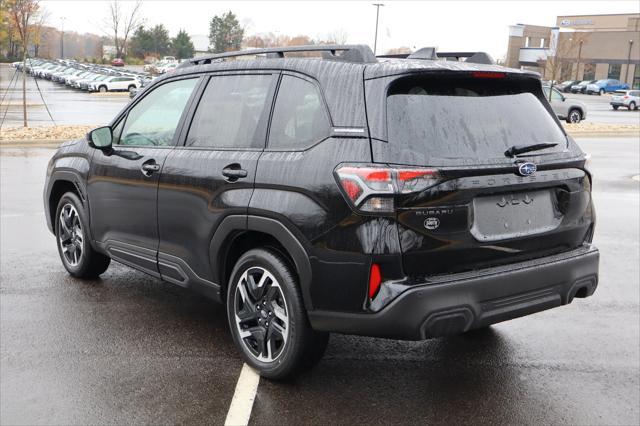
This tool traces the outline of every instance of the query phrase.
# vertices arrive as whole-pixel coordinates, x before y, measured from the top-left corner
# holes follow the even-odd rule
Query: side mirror
[[[112,145],[112,141],[113,137],[112,130],[109,126],[103,126],[105,127],[100,127],[93,130],[88,133],[87,136],[90,146],[98,149],[105,150],[110,149]]]

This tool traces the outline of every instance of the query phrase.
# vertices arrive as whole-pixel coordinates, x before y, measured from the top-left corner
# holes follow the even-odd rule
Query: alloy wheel
[[[289,334],[289,318],[285,296],[280,285],[274,276],[264,268],[258,267],[251,267],[242,274],[235,289],[233,304],[235,322],[240,339],[247,350],[256,360],[263,362],[274,362],[283,352],[287,343]]]
[[[72,204],[68,203],[63,206],[60,212],[59,220],[58,239],[64,259],[70,266],[77,266],[81,260],[84,250],[84,236],[81,222],[77,210]]]
[[[579,123],[581,119],[581,115],[577,110],[576,112],[575,110],[571,112],[569,118],[571,123]]]

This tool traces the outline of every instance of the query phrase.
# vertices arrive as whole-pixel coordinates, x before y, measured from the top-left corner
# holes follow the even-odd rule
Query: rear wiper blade
[[[536,144],[520,146],[515,145],[509,148],[504,154],[509,157],[514,157],[517,155],[528,152],[536,151],[557,146],[559,143],[540,143]]]

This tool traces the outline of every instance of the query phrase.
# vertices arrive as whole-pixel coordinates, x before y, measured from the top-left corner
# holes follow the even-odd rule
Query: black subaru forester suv
[[[461,333],[565,304],[594,293],[598,279],[598,250],[591,245],[595,216],[585,155],[565,132],[545,99],[538,74],[492,65],[482,54],[440,54],[428,49],[395,58],[375,57],[367,46],[340,45],[242,51],[194,59],[148,86],[106,127],[95,129],[85,139],[63,144],[49,163],[44,199],[48,224],[55,236],[62,263],[73,277],[94,278],[106,271],[111,259],[175,284],[195,289],[226,305],[230,330],[243,359],[267,378],[284,378],[320,360],[331,332],[414,340]]]

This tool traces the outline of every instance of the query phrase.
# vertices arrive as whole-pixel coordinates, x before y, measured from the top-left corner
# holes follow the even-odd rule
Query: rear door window
[[[269,73],[261,75],[237,75],[215,76],[210,79],[199,103],[191,124],[186,141],[186,146],[218,148],[263,148],[266,131],[266,117],[265,110],[267,106],[273,78]]]
[[[270,129],[268,146],[272,149],[303,149],[329,136],[330,132],[330,123],[326,108],[319,90],[315,84],[297,77],[287,75],[283,75],[276,100]]]
[[[505,151],[513,145],[527,145],[541,143],[557,143],[556,147],[532,153],[538,155],[561,151],[567,148],[567,139],[552,115],[534,93],[536,83],[497,78],[423,78],[410,77],[398,80],[391,87],[387,96],[387,127],[389,144],[397,144],[398,149],[411,157],[430,159],[441,159],[468,160],[505,158]]]

